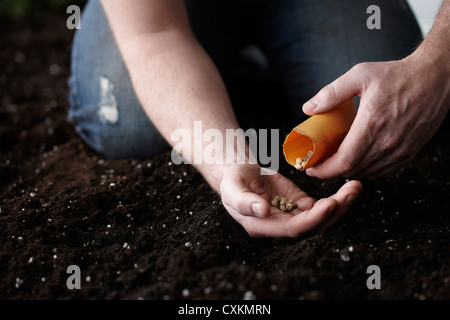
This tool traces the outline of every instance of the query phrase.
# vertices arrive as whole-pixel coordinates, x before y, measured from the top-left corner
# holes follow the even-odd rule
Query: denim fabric
[[[336,79],[357,63],[371,61],[383,61],[403,58],[412,52],[422,38],[417,22],[405,0],[246,0],[188,0],[187,4],[188,12],[193,30],[202,45],[217,65],[225,82],[237,59],[240,51],[245,45],[254,44],[261,49],[285,88],[290,103],[286,106],[294,116],[291,120],[294,125],[305,118],[300,106],[324,86]],[[128,72],[116,44],[109,24],[99,0],[90,0],[85,7],[82,18],[82,28],[76,32],[72,50],[71,76],[69,80],[71,109],[69,115],[82,139],[99,154],[109,158],[135,157],[139,158],[152,157],[170,148],[146,115],[134,92]],[[381,10],[381,30],[370,30],[365,26],[369,16],[366,12],[368,5],[378,5]]]
[[[111,158],[132,157],[140,158],[153,156],[161,152],[169,147],[166,141],[160,135],[146,115],[134,92],[129,74],[121,56],[99,0],[89,1],[82,15],[82,28],[76,33],[73,44],[72,53],[71,76],[69,80],[71,108],[69,112],[69,117],[74,123],[77,132],[88,145],[103,156]]]

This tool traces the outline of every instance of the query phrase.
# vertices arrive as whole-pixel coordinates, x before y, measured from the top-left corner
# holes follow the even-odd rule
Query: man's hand
[[[412,160],[419,151],[432,137],[442,122],[450,105],[450,83],[448,75],[448,65],[436,64],[434,61],[412,55],[405,59],[398,61],[367,63],[358,64],[345,74],[323,89],[302,107],[304,112],[310,115],[329,111],[341,103],[355,96],[361,96],[360,105],[357,115],[349,132],[336,153],[322,163],[305,171],[310,176],[326,179],[337,176],[375,178],[396,170]]]
[[[224,206],[233,218],[243,226],[252,237],[294,237],[307,236],[325,229],[333,224],[346,213],[350,206],[362,190],[362,184],[357,181],[351,181],[342,186],[338,192],[332,196],[317,201],[305,193],[290,180],[278,173],[271,175],[261,175],[259,165],[233,165],[225,170],[220,187],[220,192]],[[270,202],[276,195],[280,195],[296,203],[299,207],[291,212],[283,212],[276,208],[271,206]]]

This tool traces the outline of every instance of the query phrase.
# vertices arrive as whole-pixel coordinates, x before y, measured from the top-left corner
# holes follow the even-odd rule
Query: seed
[[[293,166],[298,170],[303,171],[305,169],[306,165],[306,164],[311,156],[312,156],[313,152],[312,151],[308,151],[306,157],[302,158],[302,157],[297,158],[296,160],[296,164]]]
[[[290,211],[296,208],[297,208],[297,204],[296,203],[292,203],[292,201],[289,201],[286,205],[286,207],[285,205],[287,211]]]
[[[279,196],[275,196],[271,202],[271,205],[275,207],[278,207],[279,205],[279,201],[280,203],[281,197]]]
[[[291,200],[288,201],[285,197],[277,196],[275,196],[271,202],[272,207],[276,207],[280,210],[284,212],[288,212],[297,208],[297,204],[295,203]]]

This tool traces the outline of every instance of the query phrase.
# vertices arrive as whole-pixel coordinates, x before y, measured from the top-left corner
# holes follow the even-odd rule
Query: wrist
[[[230,164],[208,165],[195,166],[196,168],[201,174],[205,180],[213,190],[220,194],[221,184],[224,178],[227,174],[227,170],[229,172],[233,171],[232,167],[241,167],[255,166],[259,171],[261,167],[258,165],[260,164],[250,163],[247,162],[246,164],[236,164],[238,163]]]
[[[433,93],[441,97],[435,105],[440,111],[439,113],[450,111],[450,60],[446,57],[436,52],[431,53],[427,55],[426,50],[414,52],[414,53],[401,61],[405,64],[403,69],[408,71],[405,73],[410,80],[411,86],[415,88],[417,92],[421,92],[425,95],[431,93]]]
[[[220,185],[224,176],[224,174],[230,167],[247,164],[259,166],[255,157],[251,151],[245,140],[238,139],[237,143],[226,144],[223,148],[223,154],[219,155],[215,151],[213,155],[207,153],[203,155],[202,161],[199,163],[192,163],[195,168],[199,171],[208,183],[216,192],[220,193]]]
[[[447,50],[442,50],[442,48],[435,48],[432,46],[428,46],[423,42],[412,54],[403,60],[407,62],[411,62],[411,66],[422,66],[426,72],[431,73],[435,73],[444,75],[448,77],[450,73],[450,61]]]

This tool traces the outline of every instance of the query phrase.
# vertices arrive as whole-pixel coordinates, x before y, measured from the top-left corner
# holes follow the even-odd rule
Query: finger
[[[275,237],[279,238],[284,237],[297,237],[310,235],[326,228],[333,224],[344,215],[353,201],[348,202],[350,196],[356,198],[363,188],[359,181],[350,181],[343,186],[333,197],[321,199],[315,203],[314,207],[310,210],[294,216],[287,214],[277,214],[262,218],[251,216],[244,216],[239,214],[232,208],[226,207],[229,213],[243,226],[250,236],[257,238],[262,237]]]
[[[312,209],[301,214],[297,215],[287,224],[286,229],[286,235],[289,237],[295,237],[308,236],[316,233],[324,229],[328,223],[333,217],[339,208],[339,203],[335,199],[331,198],[320,199],[320,200],[316,202]]]
[[[262,217],[267,216],[270,212],[270,206],[268,199],[264,199],[263,197],[251,191],[247,186],[244,180],[237,176],[233,178],[224,179],[223,183],[221,183],[221,188],[222,202],[223,204],[232,208],[242,215],[253,215]]]
[[[314,198],[310,197],[305,197],[297,201],[293,201],[297,204],[297,209],[294,211],[299,211],[301,212],[309,210],[313,207],[316,202],[316,201]]]
[[[337,202],[333,199],[328,198],[326,199],[322,199],[317,202],[313,209],[294,216],[282,213],[263,218],[252,216],[237,216],[239,222],[251,236],[256,238],[265,237],[273,237],[278,238],[289,237],[293,238],[313,232],[321,224],[323,224],[326,219],[337,206]],[[235,218],[236,213],[228,212]]]
[[[373,179],[380,178],[398,171],[403,167],[409,163],[411,161],[404,161],[396,163],[391,163],[384,166],[374,168],[366,173],[366,177],[370,179]]]
[[[359,171],[361,166],[360,159],[361,155],[360,152],[355,152],[347,151],[344,144],[338,151],[330,157],[318,164],[313,167],[309,168],[305,171],[308,176],[318,178],[323,180],[328,179],[339,176],[344,177],[354,177],[354,173]]]
[[[382,172],[386,172],[386,173],[396,168],[396,165],[392,164],[391,164],[385,159],[377,159],[377,161],[373,161],[366,166],[367,167],[362,168],[357,172],[353,175],[355,176],[364,177],[371,179],[377,178]]]
[[[353,180],[346,183],[333,195],[331,197],[336,200],[340,204],[351,205],[358,195],[362,192],[363,188],[361,182],[356,180]]]
[[[389,171],[389,168],[395,169],[396,165],[403,161],[396,155],[397,153],[396,151],[389,148],[385,148],[385,143],[383,143],[381,138],[372,138],[368,137],[367,140],[372,142],[363,157],[359,161],[359,162],[353,169],[346,173],[346,177],[359,178],[364,177],[368,178],[375,175],[381,171]]]
[[[323,162],[318,164],[313,167],[306,170],[306,174],[309,176],[321,179],[327,179],[339,176],[353,176],[348,173],[356,173],[365,163],[360,161],[369,153],[373,142],[369,139],[367,139],[367,135],[365,131],[366,127],[366,121],[364,116],[358,113],[348,133],[341,144],[337,152]]]
[[[348,182],[338,190],[338,192],[330,197],[338,201],[339,205],[333,216],[324,224],[323,229],[327,229],[328,228],[342,218],[351,206],[362,191],[363,189],[361,182],[354,180]]]
[[[303,112],[309,115],[331,111],[332,109],[357,95],[359,96],[364,85],[364,75],[358,70],[362,69],[357,65],[348,71],[343,75],[331,83],[320,90],[316,95],[303,105]]]
[[[329,198],[319,200],[313,208],[308,213],[310,219],[303,221],[299,220],[289,224],[291,229],[289,233],[292,235],[297,236],[310,234],[325,230],[338,221],[344,215],[363,189],[362,184],[358,181],[353,180],[348,182],[341,187],[338,192]]]
[[[246,215],[256,216],[260,217],[264,217],[270,214],[270,205],[268,201],[262,197],[256,194],[249,191],[245,191],[237,192],[235,191],[234,195],[230,197],[223,198],[223,203],[235,209],[239,214]]]
[[[355,176],[366,177],[372,179],[377,178],[397,170],[409,162],[414,158],[412,157],[405,157],[397,150],[391,151],[390,149],[377,151],[379,150],[375,147],[370,148],[376,152],[372,155],[368,153],[360,162],[361,164],[365,163],[365,166],[359,166],[358,171],[352,172]]]

